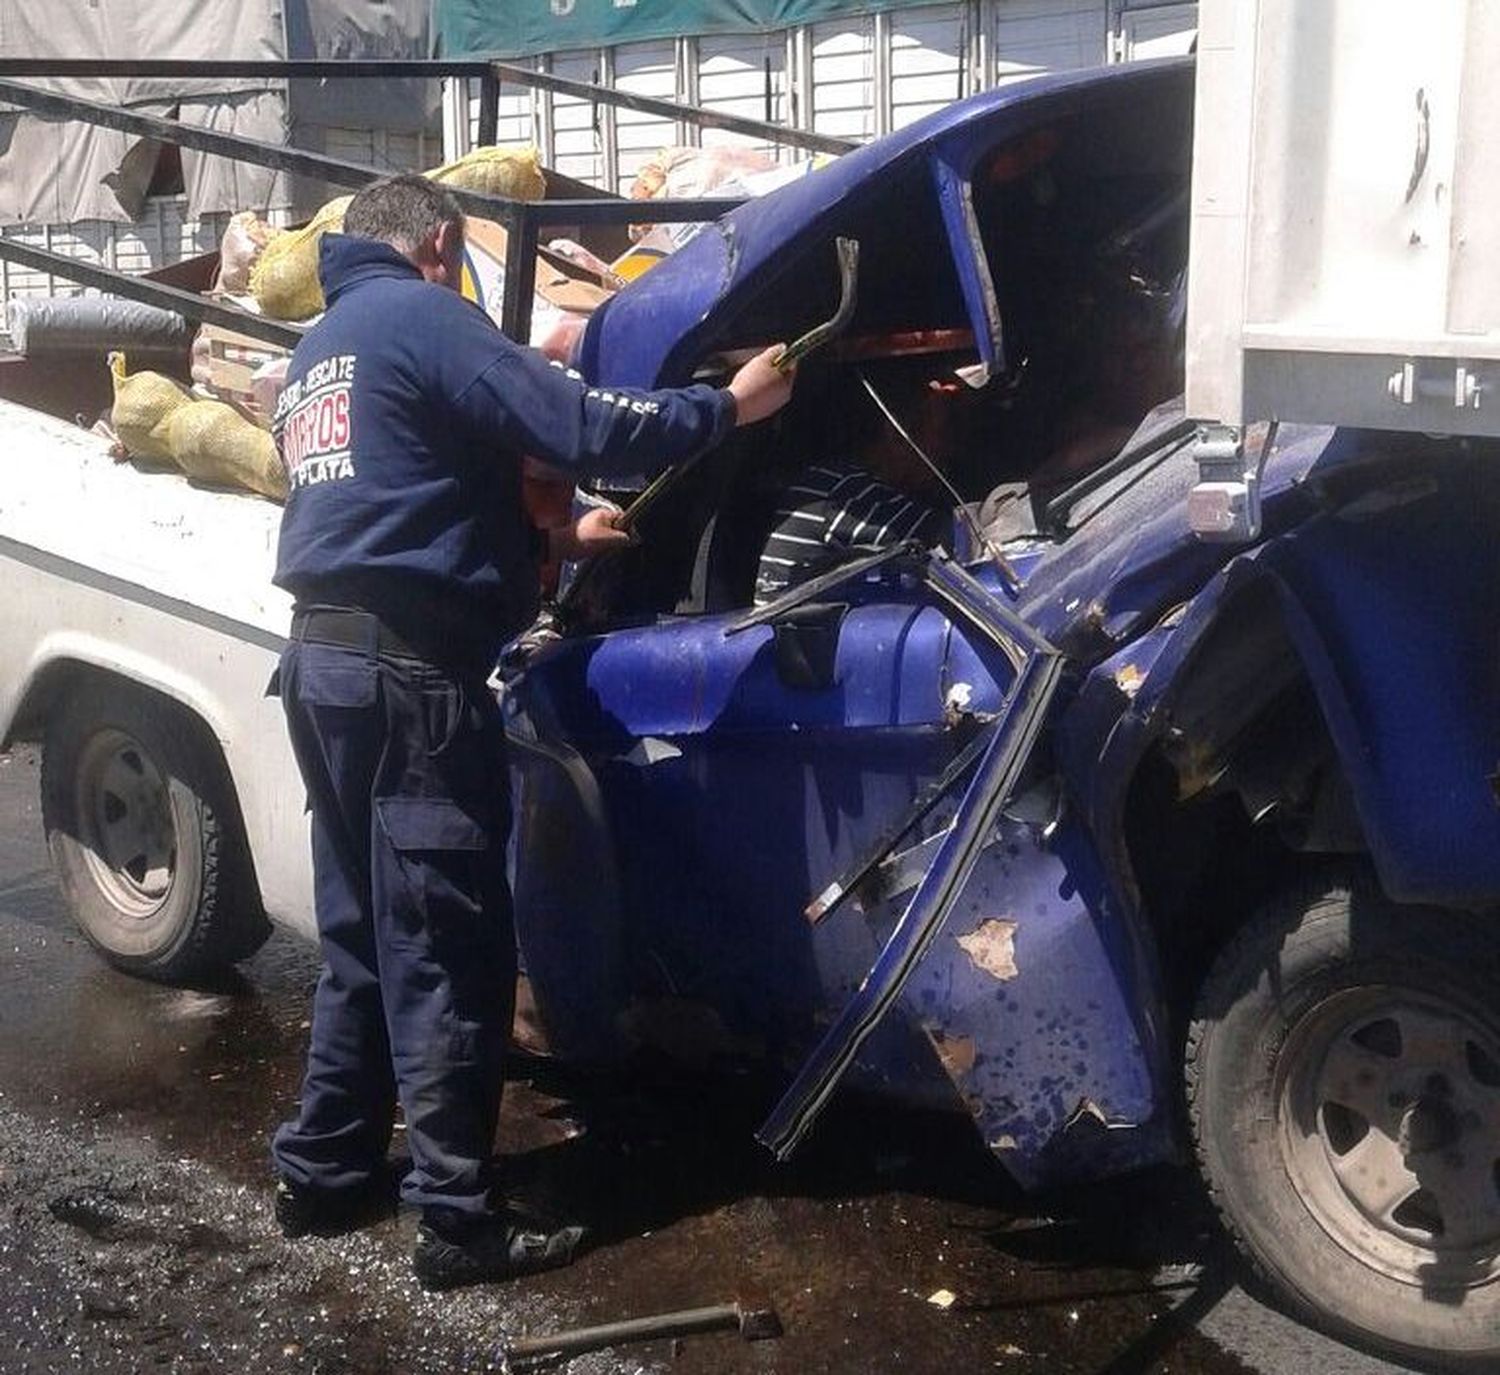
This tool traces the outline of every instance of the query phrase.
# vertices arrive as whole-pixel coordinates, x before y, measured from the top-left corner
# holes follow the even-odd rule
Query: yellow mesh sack
[[[272,436],[223,401],[193,400],[173,411],[168,422],[168,439],[173,458],[189,477],[218,485],[246,489],[281,502],[287,495],[287,478]]]
[[[168,422],[175,412],[193,402],[191,394],[176,382],[158,373],[146,371],[128,375],[125,354],[116,352],[108,355],[113,387],[111,424],[127,451],[134,457],[166,462],[173,460],[168,440]]]
[[[535,147],[517,149],[488,146],[475,149],[458,160],[427,172],[428,178],[445,185],[482,194],[498,195],[520,200],[541,200],[547,188]]]
[[[352,197],[345,195],[325,204],[304,228],[272,234],[250,270],[249,289],[264,314],[277,319],[300,321],[320,313],[325,305],[318,277],[319,242],[325,232],[341,230],[345,212]],[[436,182],[466,190],[524,200],[540,200],[546,191],[537,150],[484,147],[473,150],[460,159],[425,173]]]
[[[344,214],[352,196],[343,196],[326,203],[308,224],[299,229],[276,233],[265,245],[250,272],[250,290],[263,313],[273,318],[293,321],[306,319],[321,312],[325,307],[318,275],[319,242],[325,232],[341,230]]]

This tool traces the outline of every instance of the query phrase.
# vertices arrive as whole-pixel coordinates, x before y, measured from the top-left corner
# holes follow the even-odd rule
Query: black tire
[[[77,685],[47,723],[41,769],[42,819],[54,867],[78,927],[109,963],[127,972],[178,983],[217,972],[257,950],[268,932],[228,780],[217,749],[200,722],[168,700],[124,682],[101,679]]]
[[[1285,895],[1264,907],[1219,956],[1201,992],[1185,1050],[1187,1103],[1200,1167],[1227,1229],[1264,1279],[1314,1321],[1340,1336],[1394,1355],[1493,1371],[1500,1360],[1500,1094],[1500,925],[1440,910],[1396,906],[1364,878],[1326,880]]]

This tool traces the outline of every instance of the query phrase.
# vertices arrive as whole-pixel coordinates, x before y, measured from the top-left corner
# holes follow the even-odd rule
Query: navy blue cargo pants
[[[503,728],[498,705],[480,680],[459,678],[422,660],[293,639],[282,656],[279,689],[311,811],[316,914],[324,965],[315,995],[309,1057],[297,1120],[281,1126],[271,1146],[276,1168],[294,1185],[333,1191],[358,1188],[383,1167],[399,1094],[413,1163],[401,1190],[406,1203],[476,1216],[494,1212],[492,1153],[514,997],[516,954],[504,856],[510,810]]]

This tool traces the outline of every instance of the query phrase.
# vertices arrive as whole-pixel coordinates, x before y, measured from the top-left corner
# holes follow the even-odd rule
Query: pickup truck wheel
[[[43,823],[54,865],[76,921],[90,941],[115,967],[172,982],[208,973],[252,953],[264,939],[265,925],[231,804],[229,786],[216,751],[202,740],[202,727],[175,706],[130,686],[89,685],[73,693],[47,724],[41,773]]]
[[[1204,986],[1188,1038],[1186,1080],[1189,1111],[1200,1165],[1228,1229],[1261,1273],[1293,1303],[1338,1334],[1397,1353],[1494,1370],[1500,1344],[1500,931],[1451,913],[1395,906],[1364,881],[1320,884],[1272,903],[1223,951]]]

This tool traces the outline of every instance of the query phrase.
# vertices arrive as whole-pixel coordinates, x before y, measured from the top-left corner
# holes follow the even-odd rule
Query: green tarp
[[[911,0],[436,0],[437,32],[441,55],[454,58],[476,55],[504,58],[593,47],[679,35],[776,30],[836,16],[912,7]]]

